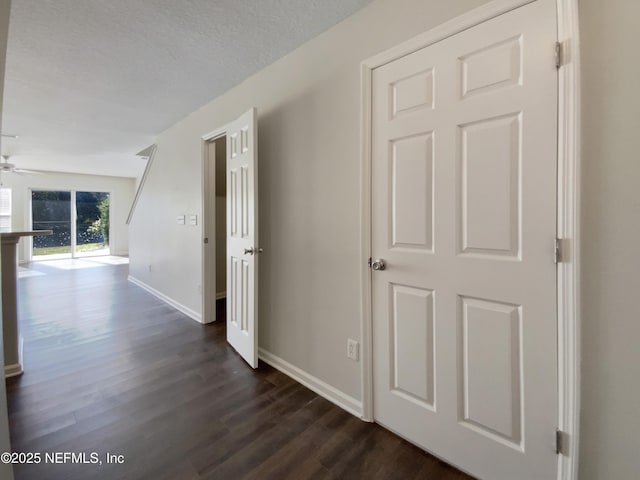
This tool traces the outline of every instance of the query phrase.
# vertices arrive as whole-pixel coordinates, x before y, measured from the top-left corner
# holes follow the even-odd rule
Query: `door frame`
[[[208,144],[227,136],[228,124],[224,126],[206,134],[201,137],[201,188],[202,208],[201,223],[202,227],[201,231],[202,237],[201,251],[202,261],[202,286],[201,290],[202,296],[202,323],[211,323],[217,321],[216,314],[216,280],[215,276],[217,268],[215,250],[216,252],[215,213],[215,202],[213,209],[213,225],[214,233],[206,237],[206,232],[208,227],[209,216],[204,214],[208,212],[207,203],[211,200],[211,192],[207,189],[208,177],[209,160],[208,149]],[[205,238],[208,238],[209,251],[212,251],[213,259],[211,259],[213,267],[212,278],[207,278],[207,253],[205,245]],[[215,292],[213,300],[206,295],[211,291]],[[215,190],[212,197],[215,199]],[[214,320],[207,321],[210,317]]]
[[[578,474],[580,391],[580,203],[580,95],[578,0],[556,0],[557,8],[558,37],[561,47],[561,65],[558,71],[558,114],[557,237],[562,241],[562,257],[557,265],[558,376],[558,428],[563,434],[563,447],[558,459],[558,480],[575,480]],[[372,256],[371,205],[372,80],[373,70],[384,65],[500,15],[530,3],[536,0],[494,0],[366,60],[361,63],[361,269],[361,341],[362,345],[361,374],[362,419],[373,422],[373,376],[371,271],[366,262]],[[553,432],[549,432],[551,444]]]

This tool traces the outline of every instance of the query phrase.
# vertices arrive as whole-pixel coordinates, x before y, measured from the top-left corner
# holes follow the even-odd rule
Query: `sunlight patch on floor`
[[[100,257],[88,258],[81,259],[85,261],[92,262],[109,265],[122,265],[129,264],[129,258],[120,256],[104,256]]]
[[[104,267],[108,265],[124,265],[129,264],[129,257],[111,256],[103,256],[101,257],[66,259],[40,261],[38,264],[42,266],[64,270],[72,270]],[[44,273],[38,272],[33,275],[23,274],[26,276],[42,275]],[[24,267],[24,270],[31,272],[37,272],[35,271]],[[18,276],[22,279],[22,274]]]
[[[19,265],[18,272],[18,278],[23,278],[46,275],[45,273],[38,271],[33,270],[20,266]]]

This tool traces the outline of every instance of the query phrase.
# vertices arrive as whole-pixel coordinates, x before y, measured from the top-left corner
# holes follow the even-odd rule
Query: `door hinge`
[[[564,432],[559,429],[556,429],[555,442],[556,444],[555,448],[556,454],[561,455],[559,454],[566,455],[566,449],[568,445],[568,433]]]
[[[558,238],[555,238],[554,245],[554,263],[557,264],[562,262],[563,261],[562,252],[562,240]]]
[[[565,59],[565,55],[563,43],[559,41],[555,43],[555,65],[558,70],[564,63]]]

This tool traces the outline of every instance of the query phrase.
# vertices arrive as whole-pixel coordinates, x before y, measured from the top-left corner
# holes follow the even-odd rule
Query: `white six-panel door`
[[[372,272],[372,300],[374,381],[374,416],[376,421],[473,475],[486,480],[539,480],[555,478],[557,465],[554,443],[558,404],[557,383],[556,289],[553,250],[556,227],[557,72],[555,67],[556,13],[554,0],[537,0],[372,71],[372,256],[386,261],[386,270]]]
[[[240,355],[255,369],[258,365],[258,344],[257,311],[258,286],[257,275],[258,264],[257,185],[257,113],[254,107],[228,126],[227,135],[227,272],[227,340]]]

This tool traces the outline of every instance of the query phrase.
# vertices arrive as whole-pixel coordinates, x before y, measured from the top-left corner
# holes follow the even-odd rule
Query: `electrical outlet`
[[[347,342],[347,357],[355,361],[358,361],[359,357],[359,344],[358,342],[354,340],[349,338]]]

